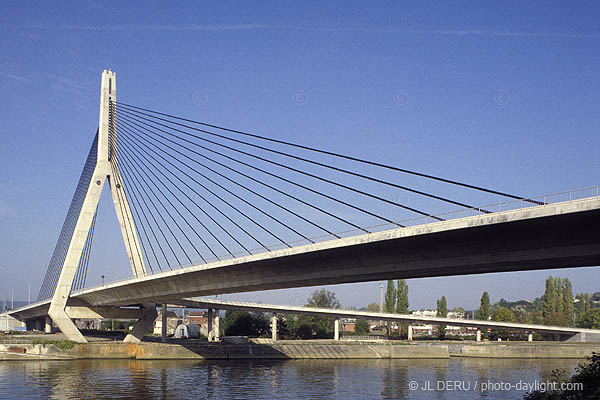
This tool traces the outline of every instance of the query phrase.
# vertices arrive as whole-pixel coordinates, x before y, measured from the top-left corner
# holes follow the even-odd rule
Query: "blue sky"
[[[458,2],[424,5],[420,2],[328,2],[190,2],[174,5],[146,2],[65,2],[42,4],[6,1],[0,5],[0,94],[3,105],[1,116],[0,177],[0,297],[9,296],[13,287],[19,300],[26,298],[28,281],[37,294],[98,122],[98,97],[101,71],[107,67],[117,72],[118,99],[138,105],[319,147],[526,196],[542,195],[598,185],[600,129],[600,5],[595,2],[562,3],[558,2]],[[476,307],[483,289],[489,290],[493,300],[531,298],[542,294],[544,278],[550,274],[570,277],[576,292],[600,290],[598,268],[409,280],[411,307],[434,307],[436,297],[445,294],[450,306]],[[109,196],[103,196],[89,278],[95,284],[103,273],[108,281],[127,276],[128,267]],[[361,305],[378,300],[377,282],[333,287],[344,305]],[[311,289],[294,289],[228,297],[284,303],[302,304]],[[496,198],[475,197],[476,204],[494,203]]]

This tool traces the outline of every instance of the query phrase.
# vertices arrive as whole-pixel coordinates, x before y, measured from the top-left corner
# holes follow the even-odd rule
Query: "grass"
[[[36,339],[32,340],[32,345],[39,344],[46,345],[51,344],[55,345],[58,349],[63,350],[69,350],[73,348],[76,343],[72,341],[66,340],[45,340]]]

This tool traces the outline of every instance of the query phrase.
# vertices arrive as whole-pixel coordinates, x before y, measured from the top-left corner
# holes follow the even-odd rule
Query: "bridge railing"
[[[478,207],[467,208],[436,214],[432,216],[426,216],[397,221],[394,225],[389,223],[366,227],[365,229],[373,233],[393,229],[400,226],[411,227],[431,224],[440,222],[439,219],[446,220],[453,220],[476,216],[485,215],[479,210],[484,209],[494,213],[498,212],[513,211],[542,205],[546,205],[595,197],[600,197],[600,185],[591,187],[546,195],[529,198],[521,200],[514,200],[503,202],[499,202]],[[365,233],[357,229],[335,233],[341,237],[350,237]],[[316,242],[334,239],[330,234],[317,237],[310,238]],[[306,240],[289,243],[296,245],[308,244]]]

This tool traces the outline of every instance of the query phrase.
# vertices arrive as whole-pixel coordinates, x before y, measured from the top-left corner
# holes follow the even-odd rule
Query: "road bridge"
[[[335,318],[335,340],[339,339],[340,328],[339,323],[339,318],[352,318],[382,321],[393,321],[405,324],[421,324],[444,325],[478,328],[478,330],[499,329],[514,331],[546,333],[559,335],[564,339],[572,341],[587,341],[600,342],[600,330],[569,327],[562,327],[520,323],[477,320],[421,316],[407,314],[385,313],[352,310],[320,308],[303,306],[275,305],[249,302],[227,301],[205,298],[190,298],[177,301],[172,305],[213,310],[231,310],[270,313],[275,315],[271,326],[276,328],[276,315],[294,314],[299,315],[306,315]],[[477,336],[479,341],[481,336],[479,332]],[[276,330],[272,336],[276,338]],[[409,334],[410,341],[413,335]]]
[[[18,319],[43,321],[47,328],[55,323],[70,340],[85,341],[72,319],[134,315],[141,320],[127,340],[138,341],[156,315],[156,305],[197,296],[368,281],[589,266],[600,266],[600,187],[535,198],[525,197],[363,159],[180,117],[117,101],[115,72],[105,71],[102,76],[99,125],[36,302],[9,313]],[[86,284],[99,199],[104,183],[108,182],[131,269],[131,278],[94,287]],[[399,178],[389,179],[391,173],[454,188],[448,195],[410,186]],[[486,207],[473,206],[468,194],[508,199]],[[459,208],[450,213],[440,214],[426,209],[444,204]],[[423,199],[422,203],[402,201],[400,193]],[[459,200],[457,190],[466,191]]]

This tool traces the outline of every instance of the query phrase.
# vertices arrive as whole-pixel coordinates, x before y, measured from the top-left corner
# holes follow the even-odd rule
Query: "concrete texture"
[[[74,294],[75,298],[92,305],[129,305],[150,299],[155,302],[193,296],[226,293],[391,279],[454,275],[600,265],[600,230],[596,229],[600,221],[600,198],[595,197],[586,199],[446,221],[335,240],[179,269],[90,289]]]
[[[372,320],[395,321],[405,323],[416,323],[474,327],[482,329],[491,328],[517,330],[529,332],[533,331],[538,332],[562,334],[566,336],[572,336],[575,341],[600,341],[600,330],[578,328],[502,322],[419,316],[391,313],[381,313],[361,311],[310,307],[279,305],[245,302],[227,301],[204,298],[192,298],[188,299],[181,299],[173,303],[176,305],[197,308],[216,308],[228,310],[235,310],[265,312],[284,314],[289,314],[336,317],[335,330],[339,338],[339,317],[354,318],[359,318]],[[481,338],[480,330],[476,337]]]
[[[543,343],[533,344],[525,342],[501,343],[492,342],[486,343],[434,342],[411,343],[395,341],[378,341],[342,342],[330,340],[288,341],[273,341],[269,339],[256,339],[237,344],[218,343],[202,341],[181,341],[177,343],[151,343],[127,344],[119,342],[109,342],[76,344],[71,350],[59,350],[52,344],[22,344],[0,343],[0,360],[71,359],[92,359],[96,358],[152,360],[161,359],[383,359],[387,358],[402,359],[434,359],[454,357],[536,359],[534,358],[583,359],[598,349],[596,345],[553,343]]]
[[[449,344],[449,351],[452,356],[461,357],[492,358],[566,358],[582,359],[591,355],[592,351],[598,351],[598,346],[591,344],[585,345],[561,343],[560,344],[543,342],[535,343],[525,343],[525,342],[505,344],[497,343],[484,343],[477,344]]]

